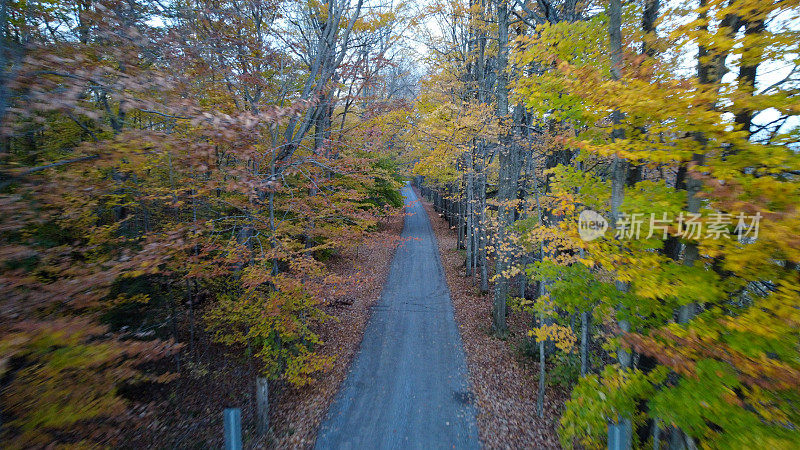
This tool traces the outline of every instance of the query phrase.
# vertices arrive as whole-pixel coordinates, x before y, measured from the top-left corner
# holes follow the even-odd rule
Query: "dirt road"
[[[406,216],[403,237],[409,239],[397,249],[382,296],[373,311],[358,354],[344,383],[319,431],[316,445],[317,449],[406,448],[479,448],[479,443],[475,417],[476,413],[469,387],[465,358],[435,240],[427,215],[409,186],[401,190],[406,200]]]

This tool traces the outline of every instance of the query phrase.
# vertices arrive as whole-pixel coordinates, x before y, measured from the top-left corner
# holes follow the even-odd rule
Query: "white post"
[[[256,428],[259,435],[265,435],[269,428],[269,420],[268,379],[265,377],[256,377],[256,398],[257,420]]]

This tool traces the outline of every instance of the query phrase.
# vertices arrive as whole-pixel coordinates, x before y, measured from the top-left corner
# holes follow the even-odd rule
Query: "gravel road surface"
[[[316,449],[479,448],[475,408],[469,386],[464,353],[438,252],[437,244],[426,213],[411,188],[407,186],[402,190],[406,203],[406,217],[402,236],[407,240],[396,251],[381,298],[373,310],[359,351],[344,382],[319,431],[316,443]]]

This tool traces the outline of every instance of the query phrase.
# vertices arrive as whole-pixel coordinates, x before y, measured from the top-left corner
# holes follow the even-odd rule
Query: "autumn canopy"
[[[331,332],[351,320],[367,279],[358,268],[373,263],[369,251],[398,243],[390,225],[402,217],[400,186],[411,181],[453,229],[459,270],[481,301],[481,339],[512,349],[520,365],[536,380],[536,415],[527,418],[565,448],[606,448],[609,425],[625,430],[631,448],[800,448],[800,62],[800,2],[793,0],[582,1],[432,0],[421,4],[364,0],[141,0],[3,1],[0,20],[0,447],[119,446],[136,434],[161,447],[220,447],[222,402],[247,404],[252,446],[292,447],[293,421],[309,421],[297,405],[313,405],[310,437],[337,388],[329,373],[344,373],[349,360],[335,357],[337,345],[355,352],[364,326]],[[211,398],[220,379],[236,379],[226,399]],[[490,427],[481,426],[481,439],[487,447],[512,445],[494,440]],[[279,394],[272,413],[266,409],[268,392]],[[291,403],[314,394],[325,400]],[[284,425],[268,428],[270,413]],[[336,341],[350,332],[352,344]]]

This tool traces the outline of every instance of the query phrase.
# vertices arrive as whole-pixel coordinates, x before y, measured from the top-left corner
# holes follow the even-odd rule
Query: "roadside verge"
[[[367,242],[339,256],[329,264],[329,269],[338,275],[355,278],[360,281],[346,298],[336,299],[325,307],[325,312],[336,319],[327,321],[319,332],[324,344],[322,354],[335,356],[334,366],[311,384],[299,389],[284,389],[277,393],[271,417],[271,424],[274,440],[268,444],[277,448],[311,448],[314,444],[319,427],[343,381],[362,340],[372,306],[378,301],[389,272],[389,268],[403,229],[404,216],[402,209],[381,223],[379,231],[372,234]]]

